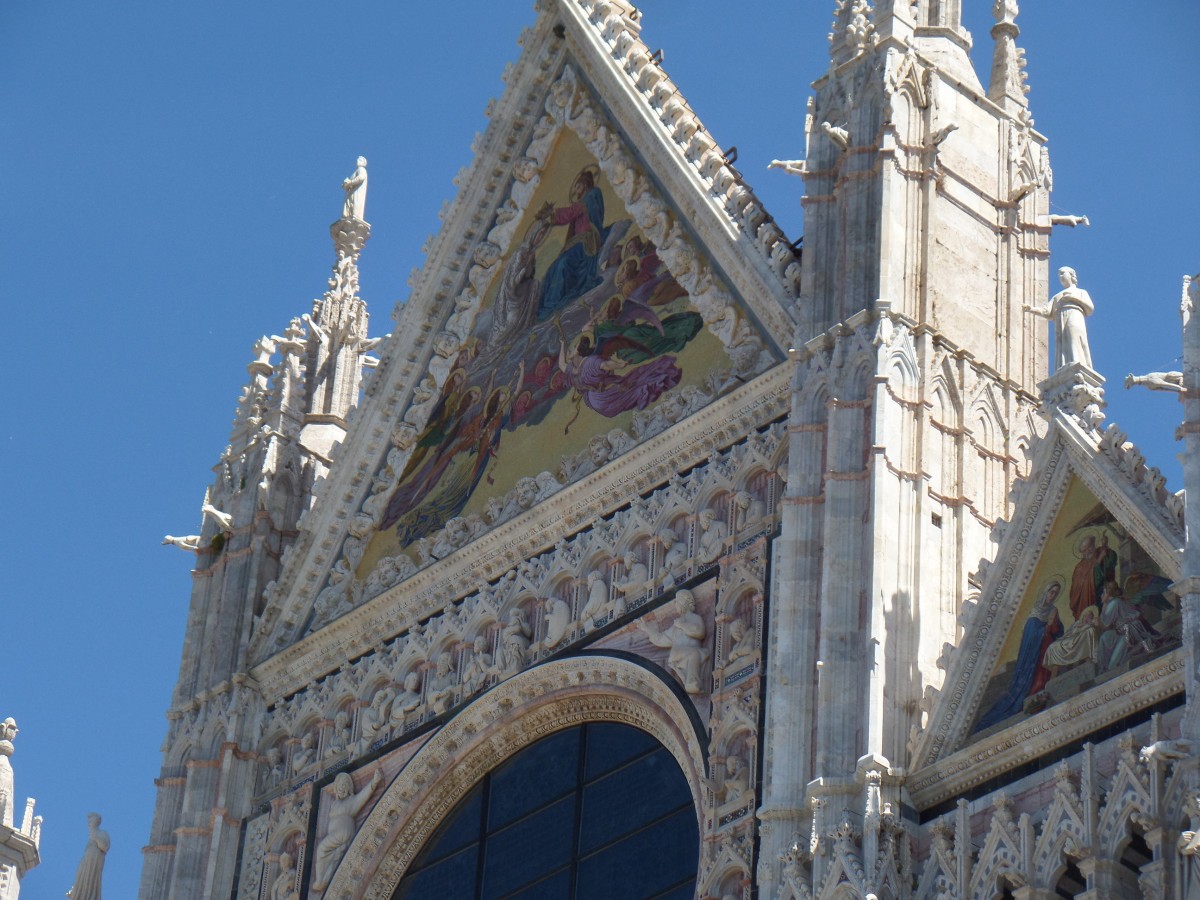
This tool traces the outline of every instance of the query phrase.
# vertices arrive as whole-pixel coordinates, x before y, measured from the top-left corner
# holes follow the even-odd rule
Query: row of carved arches
[[[264,762],[258,792],[274,791],[319,765],[352,758],[467,700],[471,696],[586,636],[595,628],[714,566],[718,558],[773,527],[782,484],[777,473],[783,453],[782,425],[774,425],[726,451],[539,557],[531,559],[475,594],[446,605],[443,612],[279,706],[269,716],[257,748]],[[742,620],[741,633],[761,634],[760,586],[724,593],[716,615],[723,627],[713,658],[719,664],[732,647],[732,620]]]
[[[1002,792],[992,796],[981,812],[971,817],[964,810],[931,826],[930,852],[914,895],[917,900],[935,900],[942,897],[994,898],[1008,896],[1075,896],[1094,890],[1096,896],[1186,897],[1194,866],[1191,858],[1182,852],[1179,836],[1189,825],[1187,766],[1165,764],[1159,759],[1139,757],[1132,734],[1126,733],[1101,751],[1088,746],[1083,754],[1059,765],[1052,777],[1027,795],[1051,795],[1039,805],[1018,813],[1016,803]],[[968,857],[962,865],[958,858],[965,846]],[[1115,760],[1104,756],[1115,750]]]

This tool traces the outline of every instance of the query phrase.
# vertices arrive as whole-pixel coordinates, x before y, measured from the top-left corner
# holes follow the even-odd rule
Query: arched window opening
[[[1074,863],[1069,863],[1054,888],[1058,896],[1066,898],[1075,898],[1086,891],[1086,879]]]
[[[670,753],[650,735],[624,724],[595,722],[557,732],[527,747],[485,776],[458,804],[420,850],[394,894],[394,900],[428,897],[481,898],[559,898],[581,900],[621,897],[640,897],[673,900],[693,897],[698,859],[698,828],[691,793],[683,773]]]
[[[1119,862],[1136,878],[1142,874],[1142,868],[1153,860],[1153,851],[1145,840],[1144,833],[1141,828],[1135,826],[1132,831],[1131,839],[1122,853]]]

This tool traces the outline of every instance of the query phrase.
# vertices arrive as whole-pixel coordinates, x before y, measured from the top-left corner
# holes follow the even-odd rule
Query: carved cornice
[[[695,197],[720,220],[724,228],[709,230],[699,216],[689,214],[690,225],[704,230],[705,243],[718,254],[721,265],[741,283],[756,283],[774,302],[774,308],[757,302],[756,291],[745,295],[776,340],[787,340],[790,325],[780,314],[799,290],[800,260],[789,239],[777,225],[703,124],[640,37],[639,15],[633,5],[602,0],[562,0],[563,13],[577,26],[568,33],[595,51],[580,54],[580,67],[598,86],[603,85],[605,97],[624,96],[631,102],[607,104],[624,128],[647,138],[641,148],[652,170],[660,177],[670,173],[672,186]],[[750,265],[743,248],[749,248],[757,265]],[[732,230],[737,246],[728,241]]]
[[[955,797],[1019,765],[1086,736],[1107,724],[1183,691],[1184,650],[1177,650],[1048,709],[931,765],[917,770],[908,779],[907,786],[915,806],[925,808]]]
[[[579,531],[636,496],[666,482],[672,475],[702,462],[712,454],[787,412],[790,372],[782,363],[736,392],[727,395],[657,437],[639,445],[598,472],[558,492],[542,504],[492,530],[462,550],[429,567],[255,667],[252,673],[262,692],[272,703],[301,689],[428,616],[501,575],[526,558]]]

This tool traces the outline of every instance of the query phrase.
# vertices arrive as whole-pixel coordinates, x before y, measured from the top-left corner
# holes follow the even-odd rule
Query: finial
[[[995,0],[993,7],[993,15],[998,25],[1010,26],[1016,29],[1015,20],[1019,12],[1017,0]]]
[[[343,207],[342,218],[353,218],[364,222],[366,193],[368,181],[367,168],[367,158],[359,156],[356,162],[356,168],[351,176],[343,181],[342,186],[346,194]]]
[[[15,738],[19,730],[13,717],[7,717],[0,725],[0,754],[7,755],[11,755],[13,748],[12,742]]]
[[[1025,96],[1028,92],[1025,55],[1023,50],[1015,45],[1015,40],[1020,32],[1015,20],[1019,12],[1017,0],[994,0],[993,13],[996,23],[990,32],[995,44],[988,95],[993,102],[1002,103],[1007,99],[1016,108],[1027,106]]]

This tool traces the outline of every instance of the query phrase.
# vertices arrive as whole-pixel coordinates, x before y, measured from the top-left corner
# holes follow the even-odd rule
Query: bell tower
[[[1009,510],[1008,489],[1027,464],[1025,450],[1037,430],[1035,385],[1047,374],[1047,329],[1021,309],[1046,297],[1049,234],[1054,224],[1077,224],[1077,217],[1049,217],[1050,170],[1047,152],[1028,110],[1015,0],[994,3],[993,63],[985,83],[972,68],[960,0],[837,0],[832,27],[828,71],[815,82],[807,108],[805,161],[792,165],[804,178],[805,238],[794,371],[788,475],[781,536],[775,545],[770,637],[759,882],[763,897],[775,897],[788,880],[820,885],[839,856],[829,848],[842,841],[862,860],[862,891],[903,895],[900,854],[908,754],[945,674],[938,664],[972,610],[980,561],[995,552],[989,534]]]

